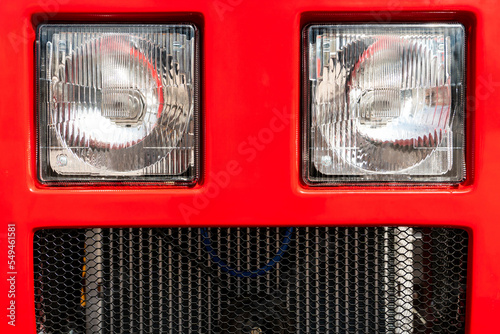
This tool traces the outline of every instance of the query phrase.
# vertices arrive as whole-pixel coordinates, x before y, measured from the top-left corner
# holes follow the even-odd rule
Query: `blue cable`
[[[203,238],[203,242],[206,250],[211,257],[212,261],[218,265],[223,271],[228,273],[233,276],[240,278],[250,277],[251,278],[255,278],[263,275],[272,269],[277,263],[281,261],[285,253],[289,247],[291,240],[291,236],[293,232],[294,228],[292,227],[288,227],[282,241],[282,243],[278,251],[274,257],[263,267],[256,270],[248,271],[242,271],[229,267],[216,253],[212,246],[211,238],[209,237],[207,228],[201,228],[200,232]]]

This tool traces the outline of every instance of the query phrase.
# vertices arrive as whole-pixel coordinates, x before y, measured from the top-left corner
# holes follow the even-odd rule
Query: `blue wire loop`
[[[263,275],[271,270],[275,265],[281,261],[283,257],[289,246],[294,229],[293,227],[289,227],[286,231],[279,249],[275,256],[264,266],[256,270],[248,271],[243,271],[232,268],[219,257],[214,249],[213,249],[211,240],[209,236],[207,228],[201,228],[201,233],[206,251],[208,252],[213,262],[219,266],[223,272],[226,272],[233,276],[240,278],[250,277],[251,278],[255,278]]]

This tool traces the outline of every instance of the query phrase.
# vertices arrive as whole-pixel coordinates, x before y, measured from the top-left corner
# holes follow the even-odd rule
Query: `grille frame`
[[[352,274],[352,270],[357,271],[360,266],[364,266],[358,262],[363,249],[372,247],[368,241],[373,240],[368,236],[370,230],[373,233],[377,231],[381,233],[388,234],[379,240],[385,241],[374,248],[378,247],[379,252],[384,252],[383,257],[377,258],[384,263],[384,270],[392,270],[391,277],[395,279],[389,283],[395,285],[398,283],[398,278],[403,277],[403,280],[400,282],[403,286],[409,282],[404,279],[404,269],[407,264],[405,259],[397,261],[397,257],[405,254],[409,249],[406,245],[403,247],[407,251],[397,252],[397,240],[407,240],[410,235],[408,231],[411,231],[411,236],[415,233],[422,233],[422,230],[428,230],[430,234],[423,233],[422,239],[426,236],[430,238],[433,231],[457,232],[457,236],[461,233],[461,235],[467,237],[462,241],[462,247],[469,248],[470,238],[467,231],[462,229],[448,229],[448,228],[413,228],[413,227],[328,227],[328,228],[304,227],[304,228],[296,228],[294,235],[290,243],[290,249],[286,250],[282,260],[276,262],[270,272],[265,272],[269,276],[265,279],[273,281],[275,279],[287,280],[281,277],[281,271],[285,273],[287,272],[279,266],[285,267],[289,265],[286,263],[286,257],[295,257],[297,277],[301,273],[301,270],[314,271],[312,274],[305,275],[305,277],[296,280],[296,298],[290,295],[286,296],[281,296],[274,300],[273,294],[265,293],[264,296],[260,295],[254,299],[247,299],[256,294],[249,293],[245,298],[236,299],[232,304],[221,306],[228,301],[221,297],[211,308],[219,307],[218,317],[218,324],[207,325],[206,331],[197,331],[192,329],[189,332],[182,329],[185,328],[185,324],[193,320],[183,319],[186,313],[178,309],[178,319],[175,322],[171,320],[175,318],[175,314],[169,313],[168,320],[162,319],[159,326],[156,325],[146,328],[143,322],[139,327],[135,327],[132,324],[127,332],[127,327],[122,326],[114,328],[121,328],[121,330],[128,334],[128,332],[163,332],[161,327],[168,323],[176,324],[168,330],[169,333],[184,333],[185,332],[197,333],[197,332],[218,333],[244,333],[243,328],[237,326],[222,328],[224,322],[228,327],[232,320],[231,314],[238,314],[239,317],[247,317],[244,311],[242,314],[241,311],[243,305],[247,306],[250,305],[250,309],[261,315],[261,318],[266,319],[266,315],[259,311],[260,306],[264,306],[265,309],[277,308],[282,311],[278,311],[279,317],[280,318],[291,314],[297,318],[293,326],[282,322],[277,322],[277,328],[283,330],[278,333],[343,333],[344,332],[359,332],[363,333],[361,326],[349,317],[353,311],[349,308],[354,307],[357,315],[360,312],[356,303],[352,303],[352,297],[346,292],[344,297],[340,296],[345,306],[342,312],[342,306],[335,304],[337,308],[335,312],[332,311],[332,308],[329,309],[327,305],[326,310],[311,312],[306,310],[314,309],[314,304],[324,306],[324,299],[318,295],[310,292],[315,289],[316,291],[324,291],[322,279],[326,282],[328,280],[322,276],[318,268],[321,266],[317,264],[322,261],[320,254],[321,240],[325,241],[325,246],[330,247],[325,235],[319,232],[324,230],[328,234],[328,240],[332,240],[330,231],[335,231],[337,237],[339,232],[341,235],[344,230],[343,238],[333,238],[338,243],[343,243],[344,246],[338,247],[337,243],[337,250],[341,249],[345,251],[344,261],[334,261],[335,268],[333,270],[337,274],[333,275],[338,280],[340,276],[338,274],[340,272],[346,275],[345,277],[354,278],[357,276]],[[58,229],[58,230],[40,230],[36,232],[34,237],[34,258],[35,258],[35,264],[34,276],[35,276],[35,308],[37,317],[37,333],[53,333],[45,330],[40,324],[45,323],[40,320],[44,316],[40,313],[41,309],[37,307],[37,301],[39,302],[42,295],[37,295],[37,288],[40,288],[40,282],[37,282],[37,264],[36,254],[39,248],[37,248],[37,238],[41,240],[40,235],[45,233],[48,238],[54,233],[68,231],[68,233],[74,233],[74,235],[79,235],[80,244],[83,243],[84,249],[82,254],[86,257],[86,270],[82,270],[85,274],[83,275],[86,282],[84,285],[88,290],[81,294],[85,296],[85,302],[91,304],[94,307],[86,308],[86,317],[91,319],[85,323],[85,330],[92,333],[112,333],[117,331],[110,328],[108,331],[105,330],[96,331],[94,327],[101,323],[109,324],[109,319],[113,318],[100,315],[98,318],[95,315],[96,309],[102,308],[102,301],[99,300],[98,293],[96,291],[99,285],[95,283],[95,280],[100,275],[99,272],[103,270],[99,266],[106,266],[106,259],[96,260],[100,257],[103,258],[103,254],[106,254],[106,251],[122,252],[121,261],[126,261],[123,257],[125,254],[122,249],[107,249],[102,246],[105,238],[102,234],[97,234],[97,231],[102,233],[103,230],[112,231],[107,237],[124,238],[120,244],[124,248],[127,243],[132,246],[132,251],[128,252],[131,258],[145,250],[141,250],[140,247],[144,247],[144,244],[134,244],[134,231],[142,235],[143,231],[148,231],[148,238],[153,237],[152,231],[170,231],[170,233],[177,231],[186,231],[186,236],[179,232],[179,238],[174,238],[173,236],[164,239],[158,238],[159,243],[161,241],[160,248],[165,247],[171,254],[177,256],[180,265],[172,268],[177,268],[182,279],[186,279],[190,287],[192,283],[199,288],[201,286],[201,281],[195,282],[192,275],[186,275],[185,271],[197,270],[200,274],[205,271],[205,274],[212,275],[213,280],[207,280],[208,289],[210,289],[210,283],[212,287],[219,290],[219,295],[224,297],[221,291],[224,289],[222,284],[227,283],[232,288],[245,289],[246,285],[250,291],[252,277],[243,277],[243,278],[231,277],[231,275],[225,272],[214,261],[203,245],[203,235],[196,229],[191,228],[174,229],[174,228],[124,228],[124,229],[101,229],[96,227],[95,229]],[[237,265],[238,259],[236,257],[235,247],[229,247],[231,244],[224,247],[223,243],[224,237],[221,231],[234,231],[226,235],[226,238],[233,238],[233,241],[230,240],[227,242],[234,243],[231,245],[242,248],[240,254],[248,258],[252,258],[254,251],[241,247],[246,241],[245,238],[252,238],[251,231],[265,230],[267,234],[264,236],[266,241],[270,238],[273,240],[270,244],[268,241],[266,257],[261,254],[260,259],[268,259],[274,255],[276,249],[280,249],[284,228],[219,228],[215,229],[218,232],[217,235],[212,238],[212,241],[215,245],[213,248],[221,254],[227,255],[228,263],[235,263]],[[409,316],[401,316],[404,312],[408,312],[408,309],[405,309],[404,302],[398,306],[398,300],[403,298],[397,298],[388,306],[386,302],[379,303],[378,305],[383,311],[379,310],[378,313],[383,313],[376,316],[380,322],[380,316],[383,316],[385,325],[378,325],[379,327],[372,328],[371,325],[366,325],[364,333],[373,332],[374,329],[377,332],[382,330],[386,333],[411,333],[411,331],[405,329],[405,319]],[[459,303],[462,303],[460,309],[462,313],[457,314],[462,319],[460,328],[455,331],[446,331],[447,326],[451,325],[437,325],[439,333],[462,333],[465,330],[467,280],[471,278],[468,275],[468,258],[470,256],[467,251],[465,252],[465,262],[461,264],[462,268],[461,274],[465,273],[465,277],[461,278],[465,285],[460,287],[463,291],[458,294],[463,296],[463,298],[459,296]],[[192,253],[186,253],[186,247],[196,250],[194,257],[206,258],[202,261],[196,263],[199,266],[196,268],[191,264],[182,262],[185,259],[193,256]],[[316,317],[316,320],[322,317],[314,314],[323,312],[325,319],[329,313],[335,313],[336,317],[335,320],[337,324],[333,325],[328,321],[314,321],[313,318]],[[295,300],[295,312],[290,311],[290,306],[280,308],[278,301],[286,300],[286,303],[290,303],[290,298]],[[163,262],[162,254],[158,253],[157,263],[164,263],[166,266],[171,266],[174,261],[172,257],[166,257],[167,262]],[[116,281],[110,280],[111,282],[116,282],[122,288],[122,285],[126,285],[129,280],[131,282],[134,278],[132,274],[125,279],[122,278]],[[403,267],[395,265],[393,268],[386,268],[386,256],[388,261],[392,254],[390,261],[395,261],[394,263],[403,263]],[[119,311],[122,317],[127,317],[126,305],[119,305],[120,309],[113,309],[112,312]],[[259,264],[265,263],[265,261],[250,263],[244,269],[251,270],[253,267],[258,267]],[[423,319],[419,313],[413,314],[412,318],[413,329],[415,329],[416,318]],[[418,328],[415,333],[428,333],[433,332],[428,326],[420,330]],[[158,289],[160,298],[163,292],[167,293],[176,289],[171,285],[168,290]],[[302,288],[306,295],[304,299],[301,299],[299,291]],[[359,239],[363,232],[366,234],[366,243]],[[178,297],[178,303],[182,309],[182,305],[185,304],[181,297]],[[265,320],[266,326],[270,326],[274,322],[270,319]],[[194,314],[193,317],[202,315],[201,308]],[[365,278],[369,277],[368,266],[365,267]],[[169,273],[167,281],[172,280],[173,274],[172,270]],[[388,292],[383,289],[379,292],[379,299],[382,298],[380,296]],[[169,305],[175,302],[170,292]],[[397,233],[394,233],[396,231],[401,234],[402,232],[405,238],[397,237]],[[302,258],[305,266],[304,270],[299,264]],[[158,275],[159,284],[164,284],[161,277],[162,275]],[[185,288],[179,286],[178,292],[182,294]],[[203,298],[198,298],[198,303],[191,301],[190,304],[197,305]],[[62,241],[62,244],[67,246],[74,243]],[[346,283],[344,287],[346,291],[352,282]],[[148,256],[151,259],[156,259],[150,251]],[[365,301],[364,305],[365,309],[369,308],[369,303]],[[311,327],[304,328],[299,325],[304,323]],[[398,275],[397,272],[403,268],[403,275]],[[136,299],[142,304],[147,299]],[[357,278],[354,283],[358,283],[364,279]],[[336,254],[337,257],[343,256],[339,250]],[[279,275],[277,274],[273,277],[272,271],[278,271]],[[389,245],[389,240],[394,240],[393,246]],[[287,283],[288,287],[285,289],[293,290],[289,287],[294,285]],[[355,288],[357,299],[359,292],[357,287]],[[339,290],[336,290],[335,298],[338,298]],[[389,274],[382,274],[382,277],[387,278]],[[365,296],[369,293],[368,289],[364,291]],[[126,235],[128,230],[130,232],[128,240]],[[309,261],[309,257],[315,260],[315,262]],[[328,266],[333,264],[325,262],[324,264]],[[183,242],[188,241],[188,244],[183,246]],[[130,309],[130,316],[135,312]],[[149,297],[155,294],[150,291]],[[91,258],[89,254],[93,254],[95,258]],[[244,294],[237,293],[238,296],[244,296]],[[217,332],[213,328],[219,326]],[[274,234],[271,231],[274,229],[277,232]],[[424,252],[424,246],[419,246]],[[412,290],[416,284],[411,284]],[[149,276],[149,278],[154,280],[155,277]],[[113,257],[113,254],[109,255],[109,259]],[[344,314],[344,321],[340,315]],[[227,320],[220,320],[226,316]],[[133,261],[142,261],[138,258]],[[397,292],[394,288],[391,293]],[[329,295],[326,298],[328,300],[328,297],[333,298],[334,297]],[[373,312],[377,313],[375,306]],[[108,271],[113,275],[113,270]],[[352,262],[353,268],[349,268]],[[293,268],[287,268],[293,272]],[[423,261],[425,256],[421,255]],[[422,240],[423,245],[427,244]],[[445,257],[435,257],[444,259]],[[365,263],[370,260],[365,259]],[[179,279],[179,284],[183,285]],[[189,287],[187,289],[196,290]],[[302,307],[305,311],[300,311]],[[212,315],[216,312],[212,310]],[[344,265],[345,269],[340,268]],[[189,296],[192,292],[188,291]],[[450,241],[444,238],[444,241]],[[355,247],[361,248],[361,251]],[[134,262],[130,261],[128,265]],[[342,282],[336,283],[342,285]],[[201,296],[202,293],[197,290]],[[271,299],[263,297],[272,297]],[[260,248],[256,248],[258,252]],[[380,283],[380,285],[388,284]],[[135,297],[129,298],[133,300]],[[79,333],[78,330],[73,331]],[[436,237],[439,237],[439,232]],[[180,244],[176,245],[177,241]],[[96,249],[101,249],[96,252]],[[390,252],[385,252],[386,249]],[[310,299],[308,296],[312,295]],[[436,324],[433,322],[435,328]],[[67,270],[61,269],[66,272]],[[77,292],[78,290],[72,289]],[[293,253],[296,252],[296,256]],[[354,256],[354,262],[352,258]],[[219,280],[219,284],[216,281]],[[133,295],[133,291],[130,296]],[[213,296],[211,298],[215,300]],[[368,324],[369,321],[365,321]]]

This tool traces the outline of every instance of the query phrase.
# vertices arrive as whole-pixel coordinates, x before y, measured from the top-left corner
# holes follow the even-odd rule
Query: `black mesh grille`
[[[34,237],[34,272],[37,333],[246,333],[250,334],[267,333],[464,333],[468,235],[465,231],[457,229],[393,227],[336,227],[330,228],[250,228],[177,229],[161,228],[39,230]]]

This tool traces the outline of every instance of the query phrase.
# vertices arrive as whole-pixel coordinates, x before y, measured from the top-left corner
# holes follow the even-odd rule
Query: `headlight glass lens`
[[[347,182],[460,182],[465,178],[464,137],[464,61],[465,35],[463,26],[459,24],[425,24],[405,25],[314,25],[305,29],[307,70],[305,88],[307,96],[304,106],[304,142],[303,161],[304,181],[310,185],[327,184],[341,184]]]
[[[198,87],[197,32],[193,25],[42,25],[38,31],[39,165],[41,181],[59,181],[70,182],[125,181],[194,183],[198,176],[198,126],[199,110],[197,94]]]

